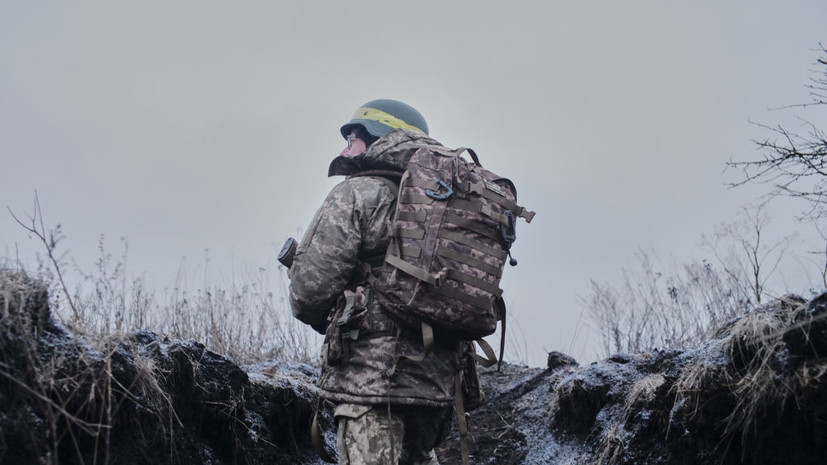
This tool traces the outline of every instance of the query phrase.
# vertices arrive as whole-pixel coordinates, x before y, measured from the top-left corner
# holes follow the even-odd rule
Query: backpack
[[[516,189],[511,181],[483,168],[475,152],[464,147],[452,150],[439,146],[424,146],[415,151],[399,180],[396,210],[390,226],[390,241],[380,274],[370,281],[381,306],[395,319],[411,327],[423,328],[423,339],[444,338],[473,341],[494,333],[498,321],[505,323],[505,307],[499,284],[506,259],[516,265],[509,251],[516,238],[516,220],[521,217],[530,222],[535,214],[516,204]],[[473,164],[460,157],[466,150],[473,160]]]

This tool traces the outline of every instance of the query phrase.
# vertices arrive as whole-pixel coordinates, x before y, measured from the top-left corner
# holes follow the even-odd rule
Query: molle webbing
[[[432,288],[432,292],[457,300],[483,310],[489,310],[492,306],[491,302],[488,299],[476,298],[466,293],[457,290],[456,288],[447,286],[440,286]]]
[[[449,211],[445,215],[445,221],[459,227],[473,231],[495,241],[499,241],[501,238],[499,232],[479,223],[479,222],[472,219],[460,216]]]
[[[420,257],[422,251],[422,247],[410,246],[400,246],[400,255],[408,257],[416,258]]]
[[[423,269],[414,266],[396,257],[419,257],[422,251],[422,246],[400,246],[397,255],[392,249],[386,260],[391,265],[412,276],[435,287],[434,292],[456,299],[479,308],[488,308],[491,304],[489,300],[469,296],[453,288],[441,288],[442,276],[438,277]],[[441,215],[444,222],[451,224],[457,228],[471,231],[498,244],[502,237],[496,229],[479,221],[450,211],[459,202],[469,214],[485,209],[483,204],[451,198],[443,208],[430,209],[430,215]],[[421,223],[434,222],[435,218],[429,216],[427,210],[403,211],[397,210],[396,217],[396,226],[391,233],[394,238],[423,240],[426,235],[426,229]],[[455,231],[451,231],[444,227],[439,229],[438,238],[456,243],[495,257],[499,260],[505,260],[507,253],[502,247],[493,247],[471,238],[474,236]],[[436,250],[436,254],[462,264],[482,271],[497,278],[501,278],[501,268],[475,258],[471,254],[457,251],[440,245]],[[433,204],[434,199],[423,195],[405,195],[403,187],[434,188],[440,187],[436,181],[425,182],[421,178],[405,177],[402,181],[403,193],[399,200],[398,205]],[[444,277],[476,287],[498,298],[503,293],[499,287],[486,280],[449,268]],[[418,223],[414,228],[403,227],[400,223],[404,221]]]
[[[521,217],[529,221],[534,215],[516,204],[516,193],[512,182],[482,168],[475,153],[465,148],[450,150],[440,146],[422,146],[411,155],[404,173],[393,173],[399,180],[396,198],[396,211],[389,227],[390,240],[380,276],[372,282],[379,302],[388,313],[406,326],[415,327],[425,324],[432,328],[437,336],[465,340],[475,340],[493,333],[505,314],[499,282],[512,244],[516,238],[515,219]],[[466,150],[472,156],[473,164],[460,157]],[[385,176],[375,171],[359,174]]]
[[[427,211],[416,211],[414,212],[398,212],[397,216],[397,220],[400,221],[423,222],[427,220]]]
[[[407,193],[401,193],[399,200],[400,203],[409,204],[424,204],[429,205],[433,203],[435,200],[424,195],[415,194]]]
[[[401,238],[418,239],[423,239],[425,236],[425,230],[421,229],[408,229],[398,228],[392,232],[393,237]]]
[[[491,201],[496,203],[503,207],[504,209],[512,211],[516,216],[524,218],[528,224],[530,223],[535,215],[535,213],[527,210],[509,199],[487,188],[485,183],[466,183],[464,189],[468,192],[476,193]]]
[[[457,199],[452,202],[452,207],[473,213],[485,215],[498,223],[508,226],[509,225],[509,221],[506,215],[495,211],[488,205],[480,202]]]
[[[463,263],[470,266],[484,271],[499,278],[502,273],[501,269],[487,263],[481,260],[475,259],[466,254],[450,249],[441,246],[437,251],[438,255]]]
[[[498,287],[484,280],[469,274],[452,269],[448,269],[446,275],[450,279],[466,283],[481,289],[497,297],[501,296],[503,291]]]
[[[466,236],[460,233],[443,230],[440,233],[440,237],[456,242],[481,251],[498,258],[504,260],[507,255],[506,250],[491,247],[469,238]]]

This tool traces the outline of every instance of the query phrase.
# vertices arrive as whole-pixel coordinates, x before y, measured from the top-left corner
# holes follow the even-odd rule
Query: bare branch
[[[762,158],[755,160],[738,161],[730,160],[726,167],[738,169],[742,175],[742,180],[728,184],[732,187],[742,186],[748,183],[768,184],[772,185],[768,197],[780,195],[801,199],[810,205],[808,216],[815,220],[827,215],[827,140],[822,130],[809,121],[798,117],[809,130],[804,134],[790,131],[782,126],[772,127],[761,124],[753,123],[769,132],[770,136],[763,140],[754,142],[762,154]],[[810,102],[788,105],[776,109],[803,108],[827,104],[827,67],[817,70],[811,70],[816,76],[810,78],[810,84],[805,87],[809,90]],[[827,66],[827,58],[821,56],[815,64],[823,66]],[[827,53],[827,49],[820,45],[820,52]]]
[[[61,285],[62,290],[64,294],[76,320],[80,318],[79,312],[74,303],[64,279],[58,257],[55,256],[55,248],[62,237],[60,233],[60,224],[53,230],[47,231],[44,226],[42,213],[37,193],[35,190],[34,207],[34,213],[28,217],[28,223],[24,223],[11,209],[7,207],[9,212],[14,220],[27,231],[35,236],[42,242],[46,249],[48,257],[56,273]]]
[[[63,407],[29,386],[27,384],[8,373],[9,366],[0,362],[0,375],[17,385],[28,393],[36,397],[54,408],[68,419],[75,425],[91,436],[95,437],[100,429],[107,429],[111,427],[110,425],[89,423],[74,415],[69,412]]]

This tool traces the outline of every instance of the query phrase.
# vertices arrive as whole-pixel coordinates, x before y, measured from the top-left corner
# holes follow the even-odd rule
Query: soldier
[[[456,377],[461,367],[462,345],[455,341],[437,341],[432,351],[423,351],[422,332],[399,325],[380,308],[371,291],[370,280],[377,267],[381,267],[389,241],[389,226],[396,204],[396,185],[385,176],[368,175],[373,170],[402,172],[413,153],[422,145],[441,145],[430,137],[425,119],[411,106],[395,100],[374,100],[359,108],[350,121],[340,128],[348,146],[330,164],[328,176],[342,175],[347,177],[332,189],[312,220],[296,252],[290,272],[290,300],[294,316],[325,335],[321,356],[322,370],[318,384],[326,398],[336,403],[337,440],[339,464],[361,465],[366,464],[438,464],[434,449],[450,429]]]

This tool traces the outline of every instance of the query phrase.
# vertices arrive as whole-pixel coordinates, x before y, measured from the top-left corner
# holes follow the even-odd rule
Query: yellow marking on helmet
[[[403,120],[380,110],[367,107],[362,107],[357,109],[352,119],[365,119],[378,122],[387,126],[397,129],[401,128],[424,133],[422,129],[407,123]]]

